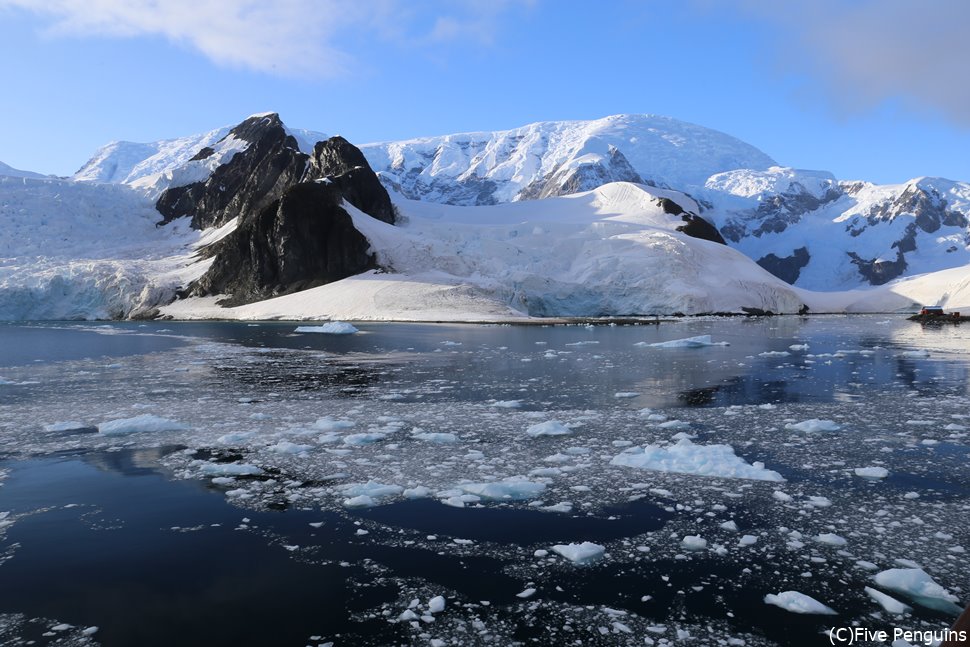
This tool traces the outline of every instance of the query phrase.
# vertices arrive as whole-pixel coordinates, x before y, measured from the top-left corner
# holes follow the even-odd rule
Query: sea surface
[[[970,599],[970,430],[970,326],[921,326],[896,315],[685,319],[656,324],[539,326],[359,323],[356,335],[296,333],[297,322],[7,323],[0,330],[0,644],[77,645],[625,645],[830,645],[826,629],[843,626],[941,630]],[[928,600],[876,581],[877,573],[918,567],[945,591]],[[764,599],[794,590],[831,608],[833,615],[799,614]],[[894,596],[911,610],[896,615],[877,603],[866,587]],[[701,337],[687,348],[652,345]],[[575,547],[585,542],[592,555],[576,562]]]

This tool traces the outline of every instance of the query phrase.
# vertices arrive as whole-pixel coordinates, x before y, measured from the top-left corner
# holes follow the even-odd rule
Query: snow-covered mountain
[[[365,145],[361,149],[386,186],[407,198],[458,205],[484,205],[587,191],[609,182],[624,181],[671,187],[688,192],[703,185],[711,174],[741,168],[766,169],[776,162],[754,147],[724,133],[666,117],[651,115],[616,115],[597,120],[541,122],[506,131],[467,133]]]
[[[73,179],[0,175],[0,319],[152,316],[159,307],[172,316],[491,320],[531,316],[575,316],[759,311],[822,312],[896,310],[924,301],[960,307],[970,306],[968,217],[970,185],[927,177],[894,187],[839,181],[830,174],[777,167],[765,154],[724,134],[665,118],[637,115],[582,122],[548,122],[499,133],[478,133],[355,148],[344,139],[286,127],[275,113],[267,113],[200,135],[149,144],[116,142],[101,149]],[[883,283],[879,289],[830,292]],[[393,208],[381,183],[395,196]]]
[[[43,178],[48,177],[38,173],[17,169],[2,162],[0,162],[0,176],[7,177],[32,178]]]
[[[805,288],[820,290],[846,289],[866,285],[880,285],[901,276],[914,275],[970,264],[970,184],[935,178],[921,178],[899,185],[875,185],[870,183],[837,181],[831,174],[774,167],[765,171],[739,170],[713,175],[699,194],[711,207],[703,214],[714,221],[728,242],[786,281]]]

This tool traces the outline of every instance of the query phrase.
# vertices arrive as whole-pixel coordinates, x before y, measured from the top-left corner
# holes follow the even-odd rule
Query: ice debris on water
[[[552,550],[556,553],[577,564],[585,564],[596,560],[603,556],[605,552],[605,547],[601,545],[587,541],[576,543],[553,545]]]
[[[855,475],[866,479],[877,480],[887,478],[890,472],[885,468],[876,466],[869,466],[871,467],[856,468],[854,471]]]
[[[833,432],[841,430],[841,426],[831,420],[815,419],[811,419],[796,423],[789,423],[785,425],[786,429],[803,432]]]
[[[934,580],[930,575],[920,568],[900,568],[884,570],[873,576],[873,581],[878,585],[886,589],[900,593],[924,607],[957,615],[962,609],[956,604],[959,599]]]
[[[332,321],[319,326],[299,326],[293,332],[300,333],[315,333],[341,335],[353,334],[359,332],[357,328],[348,323],[339,321]]]
[[[813,598],[805,594],[795,591],[785,591],[777,594],[769,594],[765,596],[764,602],[768,604],[773,605],[794,613],[805,614],[837,615],[836,611]]]
[[[135,417],[111,420],[98,425],[98,432],[103,435],[122,435],[131,433],[181,431],[186,430],[186,426],[173,420],[150,414],[143,414]]]
[[[552,436],[569,435],[573,431],[559,420],[548,420],[548,421],[532,425],[526,429],[526,434],[533,437],[544,436]]]
[[[668,349],[687,348],[699,348],[713,346],[728,346],[729,342],[713,342],[711,335],[701,335],[692,337],[653,343],[643,342],[635,343],[636,346]]]
[[[613,458],[610,464],[656,471],[682,473],[716,477],[772,481],[780,482],[785,480],[779,473],[768,469],[760,462],[749,464],[735,454],[733,447],[724,444],[706,445],[696,445],[686,438],[682,438],[675,444],[665,447],[654,445],[630,448]]]

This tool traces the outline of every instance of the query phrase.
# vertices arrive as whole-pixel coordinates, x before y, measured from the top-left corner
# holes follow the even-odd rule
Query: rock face
[[[193,228],[200,229],[222,225],[237,215],[256,212],[280,197],[285,189],[302,180],[308,161],[307,155],[301,153],[295,139],[287,133],[277,114],[251,117],[230,130],[226,137],[232,137],[249,143],[245,150],[233,156],[229,162],[220,166],[205,180],[166,190],[158,199],[156,207],[163,216],[163,223],[168,221],[191,214]],[[193,159],[204,159],[205,147]]]
[[[251,117],[230,131],[229,136],[248,142],[248,146],[219,167],[205,180],[166,190],[160,197],[156,206],[166,222],[176,217],[191,216],[194,229],[222,226],[237,216],[239,220],[233,231],[202,252],[214,260],[205,274],[186,288],[189,296],[227,295],[222,305],[240,305],[329,283],[378,267],[367,240],[354,226],[352,218],[343,207],[345,202],[382,221],[393,224],[396,217],[388,195],[360,151],[339,136],[317,143],[310,155],[300,151],[294,138],[288,133],[276,114]],[[205,147],[195,157],[200,160],[214,153]]]

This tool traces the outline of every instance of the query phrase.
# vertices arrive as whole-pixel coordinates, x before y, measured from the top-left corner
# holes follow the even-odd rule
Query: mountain
[[[38,173],[16,169],[0,161],[0,176],[7,177],[32,178],[42,178],[49,177]]]
[[[201,135],[151,144],[114,143],[104,148],[73,178],[0,177],[0,319],[47,318],[187,317],[499,320],[529,316],[574,316],[733,312],[827,312],[900,310],[922,301],[960,307],[970,304],[968,252],[968,185],[931,177],[891,186],[841,181],[830,174],[778,167],[764,154],[723,134],[665,118],[635,115],[584,122],[549,122],[500,133],[479,133],[356,148],[344,139],[288,128],[274,112]]]
[[[970,184],[935,178],[922,178],[898,185],[876,185],[868,183],[839,181],[828,173],[774,167],[764,171],[739,170],[713,175],[699,195],[710,207],[705,213],[730,243],[777,276],[795,285],[816,290],[848,289],[865,285],[881,285],[897,278],[967,265],[970,261]]]
[[[360,146],[363,152],[388,188],[409,199],[460,205],[483,205],[569,194],[589,190],[613,181],[627,181],[674,188],[687,192],[703,186],[708,177],[719,172],[741,168],[766,169],[776,163],[758,149],[721,132],[666,117],[651,115],[618,115],[596,120],[541,122],[506,131],[466,133]]]

